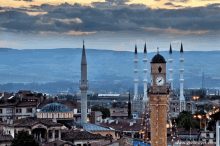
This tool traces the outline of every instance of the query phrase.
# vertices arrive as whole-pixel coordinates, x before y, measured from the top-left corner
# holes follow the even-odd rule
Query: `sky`
[[[148,52],[156,52],[158,46],[161,51],[168,51],[171,42],[173,50],[180,50],[180,43],[183,42],[184,51],[208,51],[219,50],[220,34],[220,0],[82,0],[4,0],[0,0],[0,47],[18,49],[43,49],[66,48],[82,48],[82,40],[85,39],[85,49],[98,49],[120,51],[134,51],[135,43],[139,52],[143,52],[145,41],[147,45]]]

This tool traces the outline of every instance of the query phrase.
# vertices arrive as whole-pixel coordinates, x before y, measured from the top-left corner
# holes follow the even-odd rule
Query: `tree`
[[[108,108],[105,108],[101,106],[96,105],[92,107],[91,110],[94,111],[101,111],[102,113],[102,118],[105,119],[106,117],[110,117],[110,112]]]
[[[27,131],[21,130],[23,131],[19,131],[17,135],[15,132],[15,137],[12,141],[11,146],[39,146],[39,143],[34,139],[33,135],[29,135]]]
[[[176,120],[177,126],[180,128],[185,128],[183,129],[188,130],[191,128],[189,127],[194,128],[199,128],[199,121],[195,119],[194,118],[192,114],[190,114],[192,113],[187,111],[183,111],[179,113],[179,115]]]

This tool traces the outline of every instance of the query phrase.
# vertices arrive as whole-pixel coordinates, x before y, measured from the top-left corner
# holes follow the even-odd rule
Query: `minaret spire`
[[[137,55],[138,57],[137,52],[137,46],[135,43],[135,53],[134,58],[135,56],[134,61],[134,71],[135,75],[134,84],[135,82],[134,87],[134,100],[136,100],[138,96],[138,60]]]
[[[84,40],[83,41],[83,48],[82,53],[81,68],[81,83],[79,87],[81,91],[81,124],[86,123],[87,123],[87,91],[89,87],[87,83],[88,82],[87,77],[87,68],[86,55],[85,51]]]
[[[145,41],[144,52],[145,53],[147,53],[146,43]]]
[[[83,39],[83,44],[82,57],[81,64],[87,64],[86,57],[85,48],[84,44],[84,40]]]
[[[172,47],[170,43],[170,49],[169,54],[172,54]]]
[[[182,68],[178,70],[180,70],[180,81],[179,79],[180,83],[180,98],[179,96],[180,104],[180,111],[181,113],[184,109],[185,111],[185,98],[183,92],[184,92],[183,85],[184,81],[183,76],[184,71],[183,66],[184,61],[183,54],[183,49],[182,40],[181,42],[181,46],[180,50],[181,58],[179,59],[181,64],[182,64],[181,67]]]
[[[135,43],[135,54],[137,54],[137,45]]]
[[[181,46],[180,53],[183,53],[183,49],[182,40],[181,42]]]
[[[144,65],[143,74],[144,72],[144,78],[143,82],[144,86],[144,96],[143,101],[146,102],[148,101],[147,90],[147,82],[148,84],[147,75],[147,70],[148,72],[147,65],[147,59],[148,61],[147,56],[146,42],[145,41],[144,52],[144,57],[143,61]]]
[[[170,72],[170,79],[169,79],[171,86],[171,90],[173,90],[173,82],[172,75],[173,71],[172,66],[173,61],[172,56],[172,48],[170,43],[170,52],[169,50],[170,57],[169,61],[170,65],[169,74]]]

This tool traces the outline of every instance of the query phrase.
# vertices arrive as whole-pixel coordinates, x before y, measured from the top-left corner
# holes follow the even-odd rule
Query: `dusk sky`
[[[43,49],[66,48],[82,48],[82,41],[84,38],[86,49],[97,49],[123,51],[133,51],[137,43],[138,52],[143,52],[144,44],[146,40],[148,52],[157,52],[156,47],[160,47],[160,51],[168,50],[170,43],[172,44],[173,50],[180,50],[181,39],[183,43],[184,51],[208,51],[219,50],[220,42],[220,0],[74,0],[76,1],[68,0],[0,0],[0,47],[18,49]]]

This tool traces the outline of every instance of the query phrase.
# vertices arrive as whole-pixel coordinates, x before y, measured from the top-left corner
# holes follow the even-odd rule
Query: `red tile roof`
[[[44,146],[55,146],[56,143],[56,146],[60,146],[66,144],[68,144],[68,146],[74,146],[74,144],[70,142],[61,140],[57,140],[50,142],[49,142],[41,145]]]
[[[26,107],[29,106],[27,107],[31,106],[35,106],[36,107],[37,106],[37,102],[35,101],[24,101],[19,103],[18,102],[17,107]]]
[[[44,125],[49,126],[47,127],[56,126],[62,126],[62,124],[53,122],[50,120],[45,119],[41,119],[34,117],[26,117],[28,118],[24,118],[17,120],[15,120],[13,124],[14,127],[30,127],[39,123],[42,123]]]
[[[73,139],[76,140],[95,140],[102,139],[106,139],[106,137],[101,135],[102,134],[97,134],[91,133],[87,131],[82,131],[76,130],[72,131],[74,130],[70,130],[66,132],[63,132],[62,135],[64,136],[62,136],[64,140],[69,141]]]
[[[140,131],[141,127],[141,119],[136,119],[136,123],[132,123],[134,124],[131,126],[130,125],[130,121],[135,121],[132,119],[133,120],[127,119],[118,119],[118,124],[116,124],[116,121],[113,122],[109,124],[107,123],[109,122],[105,123],[104,124],[104,119],[102,123],[100,123],[100,126],[106,127],[110,127],[116,130],[120,130],[121,129],[121,125],[123,130],[124,131],[130,131],[132,128],[132,131]],[[150,132],[150,127],[149,130]]]

